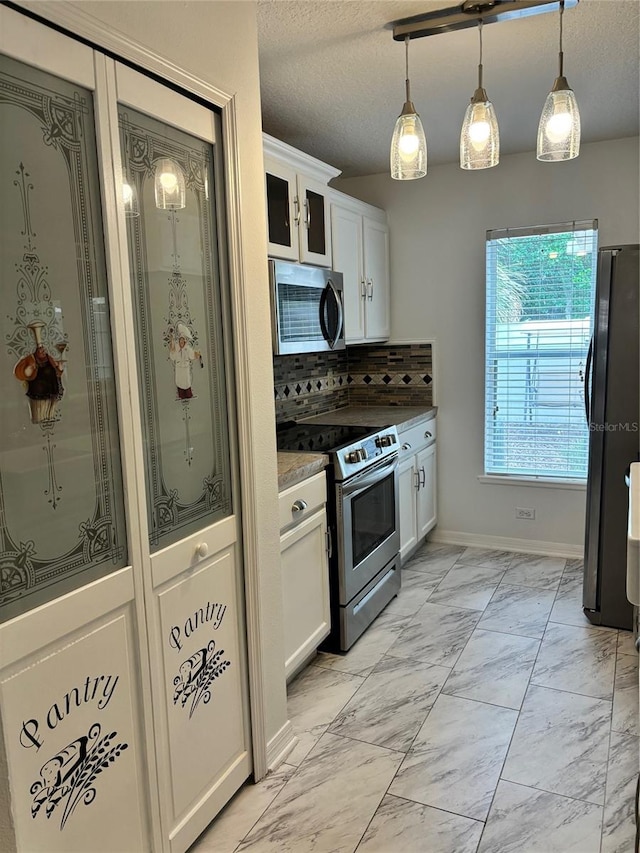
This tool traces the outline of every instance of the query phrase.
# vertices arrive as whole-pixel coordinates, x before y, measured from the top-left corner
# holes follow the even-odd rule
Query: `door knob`
[[[209,554],[209,548],[208,543],[204,542],[197,545],[195,550],[197,557],[204,558]]]

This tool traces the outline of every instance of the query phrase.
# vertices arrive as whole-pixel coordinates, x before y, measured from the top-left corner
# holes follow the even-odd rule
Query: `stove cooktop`
[[[277,450],[282,451],[294,451],[327,453],[336,451],[361,439],[373,435],[379,431],[380,427],[370,427],[347,425],[338,425],[311,423],[300,423],[289,421],[277,426]]]
[[[279,426],[277,432],[277,447],[279,451],[318,452],[329,454],[335,480],[344,480],[371,466],[375,465],[392,456],[397,456],[398,448],[398,438],[395,426],[381,428],[361,426],[288,422]]]

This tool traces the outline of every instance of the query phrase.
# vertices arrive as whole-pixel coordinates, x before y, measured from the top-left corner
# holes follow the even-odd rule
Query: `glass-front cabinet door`
[[[149,561],[148,620],[151,646],[162,651],[151,664],[158,732],[161,804],[165,836],[169,836],[172,850],[185,850],[250,773],[241,572],[232,480],[228,362],[232,354],[225,345],[223,325],[227,310],[224,295],[223,235],[219,227],[222,196],[220,127],[217,115],[122,65],[113,68],[118,100],[118,125],[122,179],[121,194],[128,254],[129,284],[133,320],[130,349],[136,360]]]
[[[301,219],[301,208],[297,185],[297,176],[295,170],[277,161],[265,157],[265,187],[267,208],[268,256],[296,261],[300,261],[299,234]]]

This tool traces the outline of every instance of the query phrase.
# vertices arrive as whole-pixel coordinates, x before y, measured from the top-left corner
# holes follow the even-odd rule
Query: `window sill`
[[[510,475],[479,475],[478,479],[481,483],[495,485],[504,485],[536,487],[586,491],[586,481],[573,479],[554,479],[532,478]]]

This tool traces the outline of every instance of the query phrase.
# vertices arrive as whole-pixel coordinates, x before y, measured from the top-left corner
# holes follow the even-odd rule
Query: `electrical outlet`
[[[520,519],[535,520],[535,508],[527,508],[517,507],[515,512],[516,518]]]

